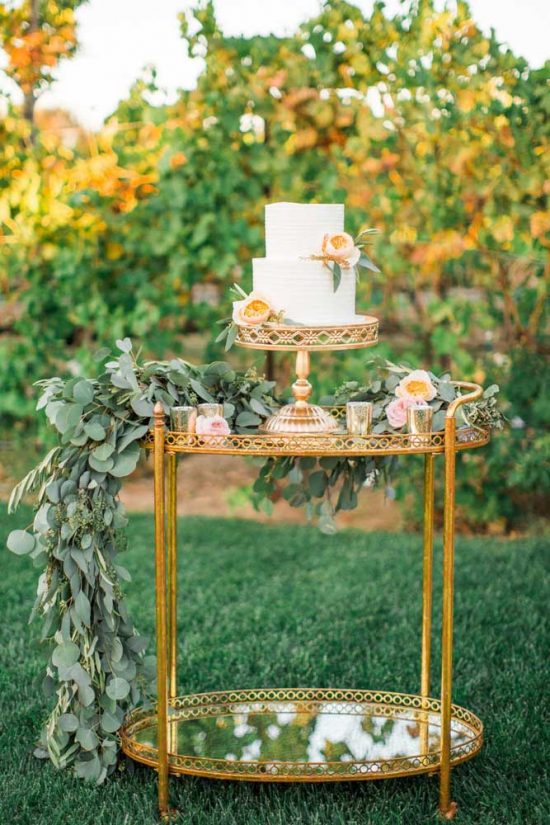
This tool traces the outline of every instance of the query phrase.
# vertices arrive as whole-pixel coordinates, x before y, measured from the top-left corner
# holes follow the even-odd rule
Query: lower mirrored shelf
[[[361,690],[297,688],[230,691],[183,696],[170,701],[168,743],[170,772],[224,779],[256,781],[339,781],[377,779],[433,772],[439,770],[441,720],[439,700],[406,694]],[[122,749],[131,758],[154,767],[158,765],[156,707],[133,711],[126,719],[121,732]],[[451,764],[455,765],[475,755],[482,746],[483,725],[477,717],[466,709],[453,705],[451,725]]]

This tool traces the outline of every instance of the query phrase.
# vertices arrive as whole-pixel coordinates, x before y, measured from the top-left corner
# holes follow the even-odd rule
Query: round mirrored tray
[[[439,700],[398,693],[334,689],[304,689],[249,690],[190,695],[170,700],[168,740],[168,768],[171,773],[190,774],[223,779],[241,779],[261,781],[323,781],[376,779],[437,771],[440,764],[441,707]],[[154,708],[135,711],[128,717],[121,732],[122,750],[136,760],[152,766],[158,765],[157,716]],[[451,765],[457,764],[475,755],[482,745],[483,725],[476,715],[453,704],[451,718]]]

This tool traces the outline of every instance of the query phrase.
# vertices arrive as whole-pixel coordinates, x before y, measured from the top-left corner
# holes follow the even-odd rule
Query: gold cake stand
[[[361,780],[375,780],[432,773],[439,773],[439,812],[447,820],[457,813],[450,790],[450,768],[474,756],[482,748],[483,724],[472,712],[452,703],[453,601],[455,480],[456,453],[485,445],[489,438],[488,430],[457,426],[456,413],[462,405],[480,397],[482,388],[474,384],[456,382],[462,394],[447,408],[444,432],[425,434],[340,435],[336,433],[291,435],[267,434],[211,436],[166,431],[162,404],[155,407],[153,428],[142,443],[154,456],[156,608],[158,702],[153,707],[134,710],[126,718],[120,733],[123,752],[158,771],[160,817],[170,819],[168,774],[186,774],[220,779],[287,782]],[[176,532],[177,506],[177,457],[182,453],[258,456],[371,456],[424,454],[424,504],[422,609],[419,693],[413,694],[342,688],[265,688],[250,690],[233,690],[177,696],[177,555]],[[430,695],[433,569],[434,463],[437,454],[444,455],[444,509],[441,692],[438,699]],[[343,414],[340,408],[327,411],[336,421]]]
[[[320,406],[309,403],[312,387],[308,379],[310,371],[310,352],[318,350],[346,350],[373,346],[378,343],[378,320],[371,316],[362,316],[359,322],[337,326],[301,326],[270,324],[255,326],[239,326],[236,343],[242,347],[272,351],[296,351],[296,380],[292,386],[292,391],[295,401],[282,407],[277,413],[267,419],[261,429],[268,433],[296,434],[333,432],[338,428],[338,424],[330,414]]]

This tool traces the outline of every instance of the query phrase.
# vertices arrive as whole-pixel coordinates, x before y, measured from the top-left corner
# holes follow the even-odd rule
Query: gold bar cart
[[[157,668],[158,704],[130,712],[121,730],[122,749],[129,757],[157,769],[160,817],[170,819],[168,775],[185,774],[222,779],[289,782],[318,782],[381,779],[439,772],[439,813],[449,820],[457,813],[450,791],[450,768],[474,756],[482,747],[483,725],[473,713],[452,703],[452,676],[455,465],[457,452],[483,446],[490,439],[488,430],[457,425],[456,414],[461,406],[481,397],[482,387],[464,382],[454,382],[462,394],[447,408],[444,431],[427,434],[374,434],[358,436],[341,433],[200,435],[166,430],[163,405],[155,406],[154,427],[143,443],[154,455]],[[184,453],[254,456],[288,456],[345,457],[424,454],[423,590],[421,640],[421,677],[418,695],[358,689],[274,688],[220,691],[178,697],[176,651],[177,627],[176,548],[177,456]],[[445,466],[441,686],[440,699],[430,697],[433,556],[434,458],[443,453]],[[336,744],[329,752],[314,744],[321,734]],[[328,411],[337,419],[342,409]]]

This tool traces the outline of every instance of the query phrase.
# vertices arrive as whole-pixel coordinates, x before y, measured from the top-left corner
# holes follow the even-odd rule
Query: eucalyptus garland
[[[131,577],[118,558],[126,550],[125,529],[127,518],[119,496],[123,478],[135,471],[141,452],[139,442],[151,425],[154,404],[160,400],[168,414],[170,406],[206,402],[224,403],[224,414],[234,432],[251,432],[282,403],[274,393],[275,384],[252,371],[237,371],[222,361],[199,367],[178,359],[167,362],[141,362],[134,356],[130,339],[117,341],[119,355],[107,360],[98,378],[54,378],[39,382],[41,395],[37,405],[57,432],[59,443],[13,490],[9,507],[12,512],[27,493],[37,492],[37,506],[33,523],[25,530],[13,530],[8,539],[8,549],[19,555],[28,554],[44,572],[40,575],[32,617],[42,618],[41,639],[49,643],[49,656],[41,686],[54,705],[41,733],[35,755],[50,759],[57,768],[73,766],[77,776],[100,783],[115,767],[118,751],[118,730],[127,711],[155,693],[155,658],[146,654],[147,640],[137,632],[128,614],[121,587]],[[360,488],[390,477],[396,461],[391,457],[345,458],[268,458],[260,472],[254,488],[255,501],[271,503],[285,479],[284,496],[293,506],[305,506],[324,532],[334,532],[334,512],[355,507]],[[399,384],[412,370],[385,362],[382,376],[363,386],[351,381],[341,386],[325,403],[343,404],[349,399],[374,401],[374,432],[393,431],[387,412]],[[467,414],[472,425],[501,426],[502,417],[495,402],[496,387],[492,387],[484,400],[468,406]],[[445,408],[456,395],[448,376],[429,375],[435,394],[430,403],[434,409],[434,429],[442,429]]]

